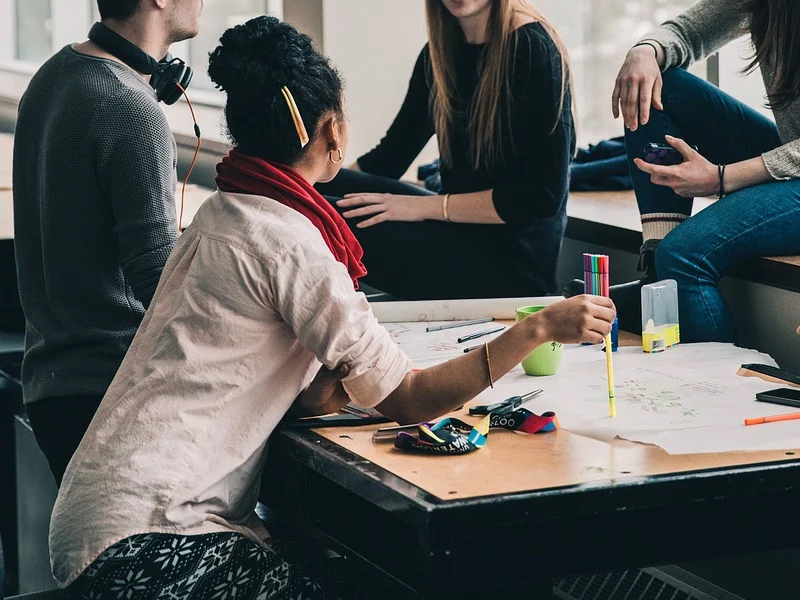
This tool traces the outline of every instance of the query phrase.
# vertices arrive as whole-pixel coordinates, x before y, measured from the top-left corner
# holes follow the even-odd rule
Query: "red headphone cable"
[[[197,139],[197,143],[192,161],[183,182],[181,196],[181,202],[178,223],[178,228],[179,232],[183,232],[182,221],[184,210],[186,186],[191,175],[195,167],[201,147],[201,133],[192,104],[186,92],[185,88],[178,83],[176,83],[186,100],[190,110],[194,126],[194,132]]]

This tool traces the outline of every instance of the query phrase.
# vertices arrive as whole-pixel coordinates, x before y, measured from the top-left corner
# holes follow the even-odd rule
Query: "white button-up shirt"
[[[336,261],[316,228],[301,214],[269,198],[217,192],[202,205],[192,224],[180,238],[163,271],[154,299],[122,364],[66,472],[53,513],[50,532],[50,550],[54,576],[62,586],[75,580],[108,546],[137,533],[158,532],[185,535],[235,530],[258,540],[253,517],[268,436],[323,364],[331,368],[346,362],[351,370],[342,383],[352,400],[365,407],[376,405],[395,389],[411,369],[411,363],[376,320],[364,295],[355,291],[345,267]]]

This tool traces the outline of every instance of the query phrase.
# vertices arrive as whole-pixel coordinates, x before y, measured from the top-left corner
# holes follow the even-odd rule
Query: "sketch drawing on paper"
[[[454,329],[426,332],[425,328],[429,325],[440,324],[437,322],[423,323],[403,322],[383,324],[393,340],[411,359],[416,367],[431,366],[462,355],[467,344],[458,342],[458,338],[486,328],[486,324],[477,324]],[[495,336],[487,336],[478,341],[490,341]]]
[[[632,408],[638,408],[641,412],[648,413],[668,414],[685,418],[691,418],[699,415],[699,411],[684,404],[679,390],[651,382],[646,382],[628,379],[616,384],[615,389],[616,400]],[[600,384],[592,384],[590,387],[594,393],[591,398],[587,398],[586,402],[593,402],[603,403],[607,402],[607,387]]]
[[[405,323],[385,323],[384,326],[394,341],[398,342],[403,335],[411,332],[412,328]]]

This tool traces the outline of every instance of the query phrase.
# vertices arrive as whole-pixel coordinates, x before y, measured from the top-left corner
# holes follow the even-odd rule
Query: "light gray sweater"
[[[665,69],[672,67],[685,67],[712,54],[723,46],[747,33],[748,16],[742,8],[742,0],[701,0],[680,15],[664,23],[656,30],[643,38],[657,41],[663,46],[666,53]],[[773,111],[776,123],[783,145],[763,155],[766,168],[775,179],[787,179],[800,178],[800,99],[785,108]],[[772,73],[768,65],[761,65],[762,75],[768,90],[772,80]]]

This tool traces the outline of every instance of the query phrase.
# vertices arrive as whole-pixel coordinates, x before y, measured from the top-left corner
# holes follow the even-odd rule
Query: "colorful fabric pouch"
[[[477,425],[473,426],[459,419],[453,418],[446,418],[434,423],[419,423],[416,435],[406,432],[399,432],[395,440],[395,445],[398,449],[420,453],[441,454],[465,454],[481,448],[486,444],[489,428],[501,428],[528,433],[544,433],[557,429],[556,413],[548,412],[538,415],[524,408],[520,408],[514,411],[501,413],[492,413],[483,418]]]

